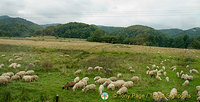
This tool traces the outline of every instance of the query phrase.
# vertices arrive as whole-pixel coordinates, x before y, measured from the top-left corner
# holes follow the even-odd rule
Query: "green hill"
[[[103,30],[107,33],[112,33],[117,31],[125,27],[117,27],[107,26],[97,25],[97,27]]]
[[[17,37],[15,36],[20,37],[30,36],[36,31],[42,29],[42,27],[41,26],[34,23],[21,18],[14,18],[7,16],[0,16],[0,36],[8,36]]]

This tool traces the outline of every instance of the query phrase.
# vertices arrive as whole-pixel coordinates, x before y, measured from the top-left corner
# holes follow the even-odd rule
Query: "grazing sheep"
[[[187,80],[181,85],[183,86],[187,86],[189,83],[189,81]]]
[[[177,77],[180,77],[179,72],[176,73]]]
[[[135,70],[133,69],[129,71],[132,73],[135,73]]]
[[[88,71],[92,71],[94,69],[92,67],[88,67]]]
[[[104,86],[102,85],[101,84],[98,90],[100,95],[101,95],[104,90]]]
[[[0,69],[4,67],[4,64],[0,64]]]
[[[18,75],[21,77],[22,77],[27,73],[25,71],[21,71],[15,74]]]
[[[9,76],[10,77],[14,75],[14,73],[12,72],[6,72],[8,73],[4,73],[0,76]]]
[[[149,71],[149,75],[152,77],[156,75],[154,74],[158,72],[155,70],[151,70],[153,71]]]
[[[94,81],[96,81],[100,79],[101,77],[100,76],[96,76],[94,79]]]
[[[186,68],[189,68],[191,66],[187,65]]]
[[[106,75],[109,74],[113,75],[113,70],[109,68],[104,68],[105,73]]]
[[[140,81],[139,80],[139,77],[137,76],[133,76],[131,79],[131,81],[136,82]]]
[[[90,90],[96,90],[96,85],[94,84],[89,84],[91,85],[87,85],[84,89],[83,87],[82,92],[86,92]]]
[[[101,78],[98,80],[94,82],[97,84],[101,84],[105,83],[105,81],[109,80],[106,78]]]
[[[86,86],[88,82],[87,80],[82,80],[78,82],[83,82],[84,86]]]
[[[4,57],[7,55],[4,54],[0,56]]]
[[[199,91],[200,91],[200,86],[196,86],[196,90]]]
[[[188,94],[189,96],[188,91],[184,90],[186,91],[183,91],[181,96],[181,100],[185,100],[188,96]]]
[[[198,91],[197,94],[198,97],[200,97],[200,91]]]
[[[161,76],[162,74],[159,70],[157,73],[157,76]]]
[[[180,75],[182,75],[184,73],[181,69]]]
[[[78,83],[80,79],[79,77],[76,77],[74,80],[75,83]]]
[[[23,78],[22,79],[26,82],[31,82],[32,80],[32,76],[23,76]]]
[[[110,77],[109,79],[112,81],[117,81],[117,78],[115,77]]]
[[[147,70],[146,72],[147,76],[149,74],[149,70]]]
[[[156,67],[156,65],[154,63],[152,66],[152,69],[155,69]]]
[[[112,83],[111,83],[107,86],[107,90],[112,89],[110,90],[115,90],[115,85]]]
[[[197,101],[199,102],[200,100],[200,95],[198,98],[197,96]]]
[[[155,102],[159,102],[168,101],[168,100],[163,93],[158,91],[159,92],[153,92],[153,98]]]
[[[20,57],[15,60],[17,61],[22,61],[23,59],[24,58]]]
[[[2,78],[0,75],[0,84],[7,85],[8,85],[8,79],[2,76]]]
[[[121,86],[129,88],[133,87],[133,82],[132,81],[128,81],[126,82]]]
[[[32,81],[37,81],[38,80],[38,76],[37,75],[33,75],[32,77]]]
[[[162,66],[162,69],[165,70],[166,69],[165,66]]]
[[[20,78],[20,76],[19,75],[15,75],[11,77],[11,80],[19,80]]]
[[[105,81],[103,85],[104,86],[105,86],[109,85],[112,81],[109,79]]]
[[[122,76],[121,72],[120,74],[119,72],[117,75],[118,78],[121,78]]]
[[[133,67],[129,67],[128,70],[131,70],[132,68]]]
[[[153,92],[153,99],[155,102],[159,102],[160,100],[160,96],[159,98],[158,92]]]
[[[24,74],[29,75],[34,75],[34,71],[33,70],[29,70]]]
[[[166,81],[169,82],[169,77],[166,77]]]
[[[117,80],[116,82],[112,82],[113,85],[114,83],[115,88],[119,88],[126,82],[123,80]]]
[[[61,88],[63,89],[67,88],[68,89],[70,87],[72,87],[77,83],[73,82],[68,82]]]
[[[148,66],[145,68],[148,70],[150,70],[150,67]]]
[[[85,77],[81,80],[86,80],[88,83],[89,79],[88,77],[87,77]]]
[[[28,66],[30,67],[34,67],[36,66],[32,63],[29,63]]]
[[[103,69],[102,67],[96,66],[94,69],[94,70],[98,70],[99,71]]]
[[[79,88],[83,88],[84,87],[84,83],[80,81],[74,85],[72,89],[74,90],[72,91],[74,91]]]
[[[124,93],[128,93],[128,89],[125,87],[120,88],[117,92],[118,95],[119,93],[119,95]]]
[[[169,98],[171,99],[175,99],[173,98],[177,97],[177,89],[175,88],[173,88],[170,93]]]
[[[166,76],[167,72],[164,72],[163,75]]]
[[[157,81],[158,80],[162,80],[160,76],[156,76]]]
[[[188,74],[182,74],[181,78],[185,80],[193,80],[193,76],[189,76]]]
[[[190,73],[198,73],[196,74],[200,73],[197,71],[199,70],[194,69],[190,70]]]
[[[82,70],[78,69],[80,70],[75,71],[74,75],[75,74],[81,74],[82,72]]]
[[[40,60],[36,60],[34,61],[32,62],[34,63],[40,63]]]

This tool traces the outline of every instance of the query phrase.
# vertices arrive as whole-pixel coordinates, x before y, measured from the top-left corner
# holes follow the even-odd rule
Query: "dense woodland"
[[[157,30],[147,26],[139,25],[135,25],[127,27],[110,27],[102,26],[90,25],[82,23],[73,22],[65,24],[57,24],[43,25],[41,26],[21,18],[13,18],[6,16],[0,16],[0,36],[15,37],[41,36],[53,36],[67,38],[76,38],[87,39],[87,41],[96,42],[103,42],[117,44],[115,43],[122,44],[131,44],[135,45],[154,46],[164,47],[183,48],[191,48],[200,49],[200,28],[193,28],[188,30],[174,29],[169,29]]]

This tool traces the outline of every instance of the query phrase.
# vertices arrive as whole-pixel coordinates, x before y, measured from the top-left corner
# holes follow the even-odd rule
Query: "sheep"
[[[104,86],[102,85],[101,84],[98,90],[100,95],[101,95],[104,90]]]
[[[11,77],[11,80],[19,80],[20,78],[20,76],[19,75],[15,75]]]
[[[198,91],[197,94],[198,97],[200,97],[200,91]]]
[[[166,76],[167,72],[164,72],[163,75]]]
[[[193,76],[189,76],[188,74],[182,74],[181,78],[185,80],[193,80]]]
[[[7,55],[4,54],[0,56],[4,57]]]
[[[197,101],[199,102],[200,100],[200,95],[198,98],[197,96]]]
[[[23,59],[24,58],[20,57],[15,60],[17,61],[22,61]]]
[[[152,69],[155,69],[156,67],[156,65],[154,63],[152,66]]]
[[[87,85],[84,89],[83,87],[82,92],[86,92],[90,90],[96,90],[96,85],[94,84],[89,84],[91,85]]]
[[[120,88],[117,92],[118,95],[119,93],[119,95],[124,93],[128,93],[128,89],[125,87]]]
[[[117,81],[117,78],[115,77],[110,77],[109,79],[112,81]]]
[[[121,86],[123,87],[125,87],[129,88],[133,87],[133,82],[132,81],[128,81],[126,82]]]
[[[181,85],[183,86],[187,86],[189,83],[189,81],[187,80]]]
[[[129,67],[128,70],[131,70],[132,68],[133,67]]]
[[[17,64],[17,66],[15,67],[20,68],[21,66],[21,64]]]
[[[160,101],[168,101],[168,100],[163,93],[158,91],[158,96],[160,96]]]
[[[88,77],[87,77],[85,77],[81,80],[86,80],[88,83],[89,79]]]
[[[169,82],[169,77],[166,77],[166,81]]]
[[[147,70],[146,72],[147,76],[149,74],[149,70]]]
[[[158,91],[159,92],[153,92],[153,98],[155,102],[165,101],[169,101],[168,100],[163,93]]]
[[[0,64],[0,69],[4,67],[4,64]]]
[[[26,82],[31,82],[32,80],[32,76],[23,76],[23,78],[22,79]]]
[[[162,74],[159,70],[157,73],[157,76],[161,76]]]
[[[121,72],[120,74],[119,72],[117,75],[118,78],[121,78],[122,76]]]
[[[148,70],[150,70],[150,67],[148,66],[145,68]]]
[[[92,71],[94,69],[92,67],[88,67],[88,71]]]
[[[116,82],[112,82],[113,85],[114,83],[115,88],[119,88],[126,82],[123,80],[117,80]]]
[[[34,75],[34,71],[32,70],[27,70],[29,71],[25,72],[25,75]]]
[[[185,100],[188,96],[188,91],[184,90],[186,91],[183,91],[181,96],[181,100]]]
[[[98,80],[94,82],[97,84],[101,84],[105,83],[105,81],[109,80],[106,78],[101,78]]]
[[[149,75],[152,77],[156,75],[154,74],[158,71],[155,70],[151,70],[153,71],[149,71]]]
[[[29,63],[28,66],[30,67],[34,67],[36,66],[32,63]]]
[[[198,74],[199,73],[198,70],[194,69],[192,69],[191,68],[190,73],[197,73]]]
[[[175,99],[173,98],[177,97],[177,89],[175,88],[173,88],[170,93],[169,98],[171,99]]]
[[[13,60],[14,59],[9,59],[8,62],[12,62]]]
[[[81,74],[82,72],[82,70],[78,69],[80,70],[75,71],[74,75],[75,74]]]
[[[109,74],[113,75],[113,70],[109,68],[104,68],[105,73],[106,75]]]
[[[182,75],[184,73],[181,69],[180,75]]]
[[[191,66],[187,65],[186,68],[189,68]]]
[[[105,81],[103,85],[104,86],[105,86],[109,85],[112,81],[109,79]]]
[[[160,99],[158,93],[159,92],[153,92],[153,98],[155,102],[160,101]]]
[[[61,88],[63,89],[67,88],[68,89],[70,87],[72,87],[77,83],[73,82],[68,82]]]
[[[115,90],[115,85],[112,83],[111,83],[107,86],[107,90],[112,89],[110,90]]]
[[[22,77],[27,73],[25,71],[21,71],[15,74],[18,75],[21,77]]]
[[[103,69],[102,67],[96,66],[94,69],[94,70],[98,70],[99,71]]]
[[[200,91],[200,86],[196,86],[196,90],[199,91]]]
[[[135,73],[135,70],[133,69],[129,71],[132,73]]]
[[[88,82],[87,80],[82,80],[78,82],[83,82],[84,86],[86,86]]]
[[[177,77],[180,77],[179,72],[176,73]]]
[[[80,78],[78,77],[77,76],[74,80],[75,83],[79,82]]]
[[[79,88],[83,88],[84,87],[84,83],[80,81],[74,85],[72,89],[74,90],[72,91],[74,91]]]
[[[165,70],[166,69],[165,66],[162,66],[162,69]]]
[[[7,87],[8,83],[8,79],[2,76],[2,78],[0,75],[0,84],[6,85]]]
[[[139,80],[139,77],[137,76],[133,76],[131,79],[131,81],[136,82],[140,81]]]
[[[34,63],[40,63],[40,60],[36,60],[34,61],[32,62]]]
[[[30,78],[32,78],[32,81],[37,81],[38,80],[38,76],[36,75],[34,75]]]
[[[161,80],[162,80],[160,76],[156,76],[156,79],[160,81]]]
[[[101,78],[100,76],[96,76],[94,79],[94,81],[96,81]]]

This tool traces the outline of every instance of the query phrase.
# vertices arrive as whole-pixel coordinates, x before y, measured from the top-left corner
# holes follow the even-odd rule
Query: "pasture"
[[[89,77],[89,81],[88,84],[94,84],[94,76],[100,76],[106,78],[113,77],[111,76],[117,77],[117,73],[121,73],[123,76],[117,79],[128,81],[132,76],[137,76],[141,79],[137,82],[134,82],[132,88],[128,88],[128,94],[136,95],[127,99],[127,96],[120,95],[116,97],[115,94],[120,89],[115,89],[114,91],[106,90],[106,86],[104,91],[109,94],[108,102],[135,101],[154,101],[150,94],[159,91],[163,93],[167,96],[173,88],[177,88],[179,95],[186,89],[191,97],[185,100],[187,102],[192,102],[196,101],[196,86],[200,85],[200,74],[188,72],[191,69],[197,69],[200,73],[200,50],[153,47],[132,45],[114,44],[102,43],[88,42],[82,39],[68,39],[49,37],[32,37],[30,38],[0,38],[0,60],[0,64],[4,64],[4,67],[0,69],[0,75],[7,72],[13,72],[15,73],[24,70],[34,70],[36,75],[38,75],[38,81],[30,82],[25,82],[21,79],[18,81],[11,81],[7,86],[3,85],[0,85],[0,99],[2,102],[6,101],[17,102],[21,101],[28,102],[54,102],[57,93],[59,96],[59,102],[84,102],[88,101],[92,102],[103,101],[98,92],[99,84],[96,85],[97,91],[91,90],[84,93],[79,89],[74,92],[71,88],[68,90],[62,90],[62,87],[66,82],[73,81],[75,77],[79,76],[80,78]],[[146,70],[147,65],[151,68],[153,64],[158,65],[160,70],[164,65],[166,67],[167,77],[169,77],[169,82],[166,82],[165,77],[162,73],[161,78],[163,79],[159,81],[159,80],[146,74],[147,68]],[[177,77],[176,73],[182,71],[186,74],[194,76],[194,79],[186,86],[182,86],[185,80]],[[13,69],[8,67],[11,63],[8,59],[14,59],[13,54],[23,57],[22,61],[13,60],[13,62],[21,64],[20,68]],[[113,70],[113,74],[105,74],[104,70],[98,71],[87,71],[88,67],[93,67],[98,66],[109,68]],[[79,69],[83,70],[81,74],[75,75],[74,72]],[[135,71],[135,73],[131,73],[127,68],[132,67]],[[179,97],[173,100],[168,100],[171,102],[181,101]],[[177,69],[173,72],[170,68],[175,65]],[[37,60],[41,61],[38,64],[33,62]],[[29,66],[30,63],[34,63],[35,66]],[[189,64],[189,68],[185,67]],[[3,58],[1,55],[6,55]]]

